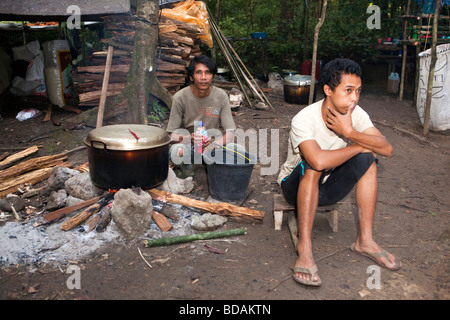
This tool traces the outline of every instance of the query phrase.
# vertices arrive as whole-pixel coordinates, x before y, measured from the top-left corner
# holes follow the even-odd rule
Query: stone
[[[48,210],[52,210],[60,208],[65,206],[67,198],[67,194],[65,190],[66,189],[61,189],[57,191],[51,191],[47,201],[46,209]]]
[[[79,199],[88,200],[101,195],[106,191],[93,185],[90,176],[89,172],[84,172],[74,176],[68,179],[65,183],[65,189],[68,194],[74,197]]]
[[[191,227],[196,230],[203,231],[211,231],[217,229],[225,224],[228,220],[228,218],[216,214],[206,213],[205,214],[198,216],[194,216],[192,219],[191,223]]]
[[[149,193],[141,190],[137,193],[131,189],[121,189],[115,193],[113,203],[111,209],[111,215],[113,220],[120,232],[122,236],[126,237],[129,241],[143,234],[148,228],[152,219],[152,212],[153,210],[152,199]]]
[[[184,179],[182,179],[178,178],[172,168],[169,168],[168,176],[167,178],[164,182],[161,187],[162,190],[165,191],[175,194],[184,194],[189,193],[193,190],[194,186],[193,178],[192,177],[188,177]]]
[[[10,196],[3,199],[0,199],[0,211],[3,211],[12,212],[11,204],[12,205],[13,205],[16,212],[18,212],[24,209],[26,204],[24,200],[21,198],[14,196]]]
[[[65,187],[65,182],[69,179],[76,175],[80,174],[80,172],[76,170],[70,168],[64,167],[56,167],[54,168],[53,168],[50,176],[47,180],[48,187],[52,190],[57,190],[64,189]]]
[[[277,95],[283,95],[284,93],[284,88],[283,79],[280,74],[276,73],[269,73],[268,77],[269,79],[267,84],[268,88],[271,88],[272,90],[272,94]]]

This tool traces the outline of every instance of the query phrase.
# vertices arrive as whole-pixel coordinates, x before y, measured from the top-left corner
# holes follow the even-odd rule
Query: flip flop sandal
[[[402,267],[401,263],[397,263],[397,261],[395,267],[389,267],[380,261],[378,259],[382,257],[386,258],[389,262],[389,258],[387,253],[384,249],[380,252],[369,253],[357,251],[355,248],[355,243],[353,243],[350,247],[351,251],[355,253],[368,258],[372,260],[378,264],[379,265],[387,269],[392,271],[396,271],[400,269]]]
[[[310,286],[320,286],[321,284],[321,280],[315,281],[313,279],[314,275],[319,271],[316,264],[310,268],[298,267],[294,267],[292,268],[294,272],[293,277],[295,281],[301,284],[307,285]],[[311,275],[311,279],[309,280],[305,280],[296,276],[295,274],[296,272],[301,273],[309,274]]]

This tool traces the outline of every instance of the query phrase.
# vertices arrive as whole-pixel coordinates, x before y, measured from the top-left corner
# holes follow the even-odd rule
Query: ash
[[[26,222],[8,222],[0,227],[0,267],[6,267],[16,265],[28,265],[32,266],[41,263],[58,265],[82,259],[108,244],[116,244],[123,243],[123,240],[118,229],[112,220],[104,232],[99,232],[96,231],[86,232],[82,225],[70,231],[64,231],[59,228],[65,221],[55,222],[49,225],[34,226],[35,220],[30,220]],[[193,233],[190,224],[193,216],[200,213],[182,206],[176,206],[180,219],[176,221],[169,219],[173,227],[171,231],[163,233],[156,224],[152,221],[143,237],[153,239],[165,237],[184,235]],[[156,210],[161,209],[155,206]]]

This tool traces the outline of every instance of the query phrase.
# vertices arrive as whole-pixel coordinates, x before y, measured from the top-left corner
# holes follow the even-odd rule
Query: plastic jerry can
[[[387,90],[388,93],[398,93],[399,86],[400,80],[398,73],[396,73],[392,72],[388,77]]]

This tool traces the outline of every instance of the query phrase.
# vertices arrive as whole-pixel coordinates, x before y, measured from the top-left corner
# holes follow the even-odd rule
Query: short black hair
[[[359,64],[354,61],[350,59],[342,58],[337,58],[327,63],[322,70],[320,78],[322,86],[327,85],[333,90],[341,83],[342,74],[352,74],[356,75],[361,78],[362,76],[362,70]]]
[[[213,75],[217,74],[217,67],[215,63],[212,59],[207,56],[203,55],[198,55],[200,56],[195,56],[191,61],[188,67],[188,74],[189,80],[193,75],[194,71],[197,64],[200,63],[205,65]]]

